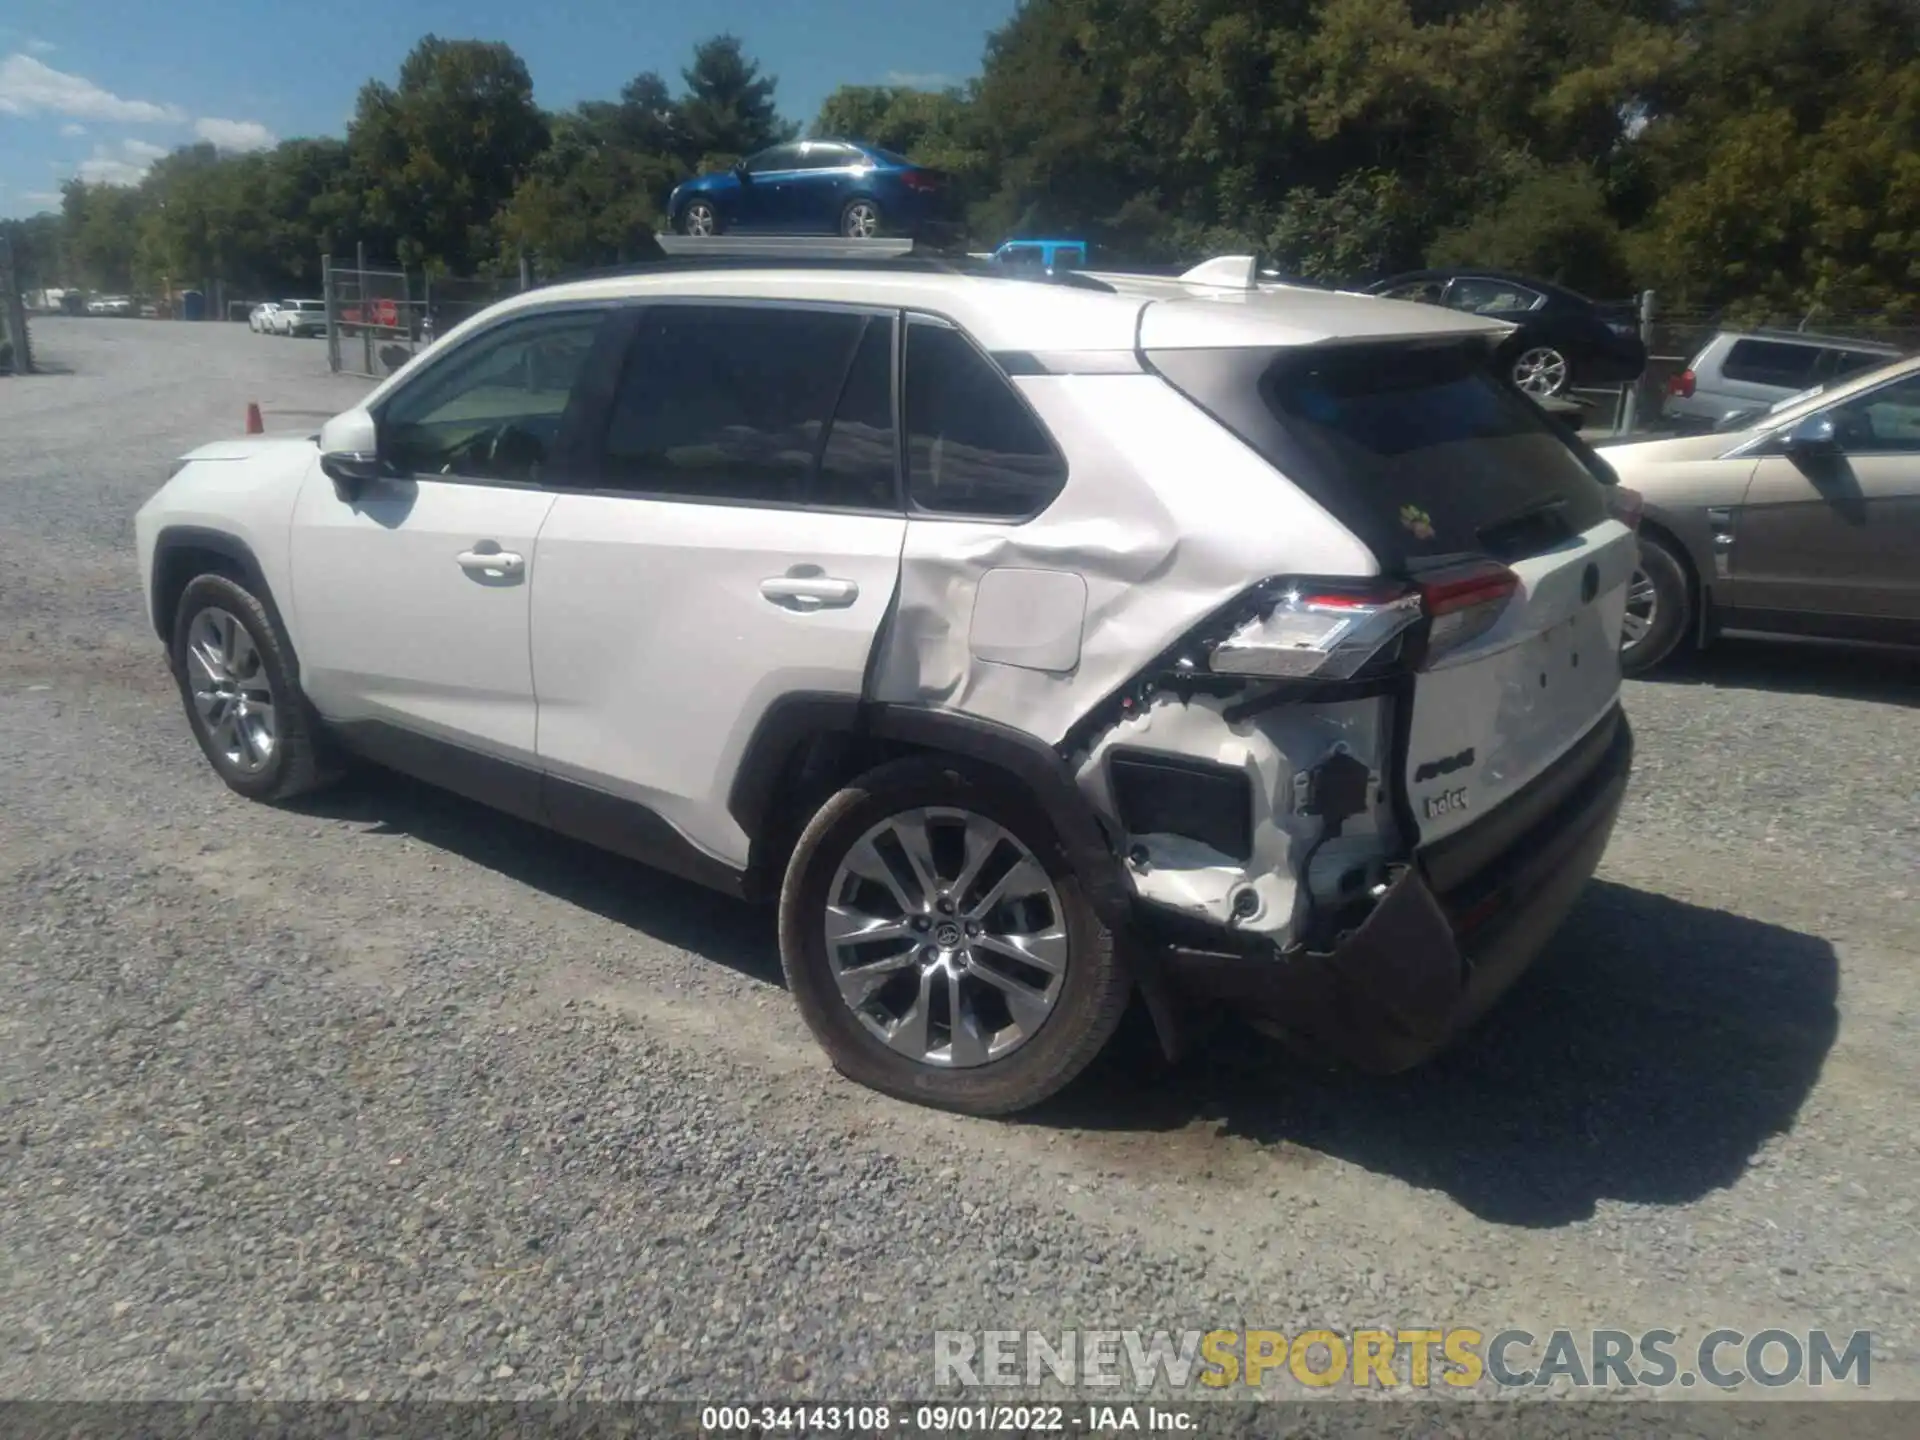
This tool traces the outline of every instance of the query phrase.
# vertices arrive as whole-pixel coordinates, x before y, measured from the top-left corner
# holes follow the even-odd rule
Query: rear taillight
[[[1643,498],[1639,492],[1623,485],[1616,484],[1607,487],[1607,504],[1610,515],[1628,528],[1637,530],[1641,520],[1643,508]]]
[[[911,191],[930,192],[939,189],[939,178],[922,171],[909,170],[902,172],[900,178],[903,185]]]
[[[1694,395],[1696,386],[1696,377],[1692,369],[1686,369],[1670,377],[1667,388],[1669,395],[1679,398],[1690,398]]]
[[[1427,574],[1419,580],[1417,588],[1424,613],[1428,618],[1427,655],[1429,659],[1472,641],[1494,627],[1520,585],[1517,575],[1505,566],[1490,562],[1475,562]]]

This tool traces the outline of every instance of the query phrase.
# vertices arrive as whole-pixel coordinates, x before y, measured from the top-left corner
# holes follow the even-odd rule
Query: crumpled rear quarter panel
[[[896,609],[878,642],[871,696],[879,701],[941,708],[1003,723],[1057,744],[1083,715],[1210,613],[1256,581],[1281,572],[1367,576],[1378,571],[1372,553],[1314,502],[1288,484],[1247,447],[1154,375],[1026,376],[1014,382],[1059,442],[1069,464],[1063,492],[1040,516],[1019,524],[914,516],[906,528]],[[1067,572],[1084,580],[1083,614],[1059,613],[1082,594],[1078,587],[1015,582],[992,601],[993,643],[975,645],[974,623],[982,579],[996,569]],[[1028,619],[1036,633],[1051,637],[1078,622],[1079,646],[1039,645],[1029,664],[982,657],[1007,654],[1008,602],[1018,603],[1023,584],[1032,598]],[[1038,668],[1071,648],[1078,651],[1070,668]]]

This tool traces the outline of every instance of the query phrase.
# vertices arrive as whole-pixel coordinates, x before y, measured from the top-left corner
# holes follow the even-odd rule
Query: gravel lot
[[[1312,1072],[1235,1033],[1172,1076],[1115,1063],[1030,1122],[980,1123],[905,1108],[833,1077],[782,992],[769,917],[397,779],[364,779],[299,811],[250,806],[217,784],[191,741],[138,599],[130,517],[184,448],[239,431],[248,399],[264,405],[269,429],[312,428],[362,387],[324,374],[323,347],[224,327],[60,319],[35,324],[36,350],[64,373],[0,383],[0,1043],[0,1397],[673,1397],[708,1399],[927,1395],[934,1328],[1474,1326],[1875,1330],[1873,1394],[1920,1397],[1920,1091],[1913,1058],[1920,1038],[1920,670],[1906,660],[1734,645],[1677,679],[1630,686],[1640,768],[1603,874],[1544,962],[1470,1041],[1426,1070],[1385,1083]]]

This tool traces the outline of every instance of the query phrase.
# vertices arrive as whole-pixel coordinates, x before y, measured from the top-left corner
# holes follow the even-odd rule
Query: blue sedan
[[[746,159],[729,171],[694,177],[676,188],[668,201],[668,220],[674,231],[691,236],[714,235],[729,230],[871,238],[887,233],[918,236],[952,219],[953,188],[947,176],[878,147],[831,140],[809,140],[774,146]]]

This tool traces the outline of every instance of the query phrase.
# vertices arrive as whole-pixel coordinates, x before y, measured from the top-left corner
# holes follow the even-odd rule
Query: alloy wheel
[[[1653,629],[1659,614],[1658,590],[1652,579],[1643,569],[1636,567],[1630,580],[1623,619],[1622,652],[1630,652],[1645,640]]]
[[[828,890],[824,927],[829,966],[842,998],[867,1030],[891,1049],[914,1061],[941,1068],[971,1068],[1001,1059],[1029,1041],[1050,1016],[1059,998],[1070,957],[1066,915],[1056,888],[1033,853],[1005,828],[974,812],[949,806],[898,812],[871,828],[848,850]]]
[[[1550,347],[1534,347],[1523,352],[1514,363],[1513,378],[1519,388],[1531,395],[1544,398],[1557,395],[1567,387],[1569,375],[1568,364],[1563,354]]]
[[[702,202],[693,204],[687,211],[686,220],[686,233],[691,236],[711,236],[716,232],[715,214],[710,206]]]
[[[196,613],[189,628],[185,659],[192,702],[214,746],[236,772],[252,775],[263,771],[273,760],[278,742],[277,701],[261,655],[243,624],[230,611],[210,606]]]
[[[843,230],[847,238],[874,238],[879,233],[880,219],[878,208],[869,201],[856,201],[848,207],[843,220]]]

